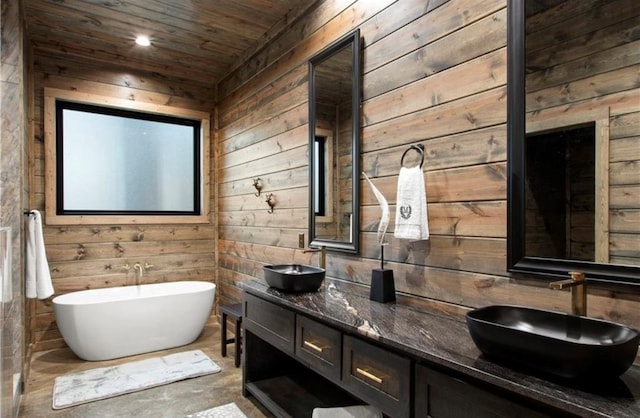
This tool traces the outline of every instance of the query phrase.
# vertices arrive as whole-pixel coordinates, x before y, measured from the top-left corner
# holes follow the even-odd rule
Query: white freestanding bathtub
[[[85,360],[94,361],[106,360],[175,347],[191,343],[200,335],[211,312],[215,294],[215,284],[209,282],[189,281],[173,282],[88,290],[69,293],[55,297],[53,303],[57,324],[66,343],[77,356]]]

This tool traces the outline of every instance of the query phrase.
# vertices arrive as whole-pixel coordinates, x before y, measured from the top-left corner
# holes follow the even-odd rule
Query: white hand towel
[[[429,232],[427,212],[426,194],[423,171],[419,165],[411,168],[401,167],[399,174],[397,188],[396,216],[396,220],[394,236],[397,238],[415,240],[425,240],[429,238]]]
[[[383,414],[374,407],[366,405],[362,405],[358,406],[341,407],[331,408],[315,408],[312,414],[312,418],[383,418]]]
[[[33,210],[29,216],[28,222],[25,275],[26,273],[26,298],[32,298],[45,299],[53,295],[54,291],[44,245],[42,226],[42,219],[39,211]]]

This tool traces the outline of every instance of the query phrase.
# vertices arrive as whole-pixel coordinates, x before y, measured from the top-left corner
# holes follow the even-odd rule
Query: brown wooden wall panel
[[[107,63],[97,66],[82,59],[78,59],[39,55],[35,59],[35,66],[38,72],[34,75],[39,79],[46,77],[48,82],[62,88],[72,88],[81,80],[88,82],[94,92],[99,94],[130,99],[142,95],[148,100],[156,101],[160,104],[173,105],[198,110],[206,108],[213,99],[215,90],[213,86],[203,85],[184,76],[171,83],[158,74],[150,73],[138,73],[124,72],[114,63]],[[39,103],[40,98],[36,98],[35,102]],[[41,79],[38,83],[45,83]]]
[[[302,233],[307,234],[307,224],[303,225],[291,226],[287,228],[253,227],[248,227],[232,226],[230,227],[220,226],[218,234],[219,239],[224,240],[243,242],[250,242],[259,245],[267,245],[282,246],[291,249],[297,248],[298,244],[298,234]],[[273,263],[277,264],[277,260],[273,261],[265,261],[268,263]]]
[[[317,258],[298,249],[298,234],[307,234],[308,142],[306,87],[306,60],[316,52],[358,26],[363,40],[363,96],[361,120],[361,167],[390,202],[392,219],[387,237],[386,266],[393,269],[399,294],[408,303],[437,300],[466,308],[496,303],[518,303],[564,311],[569,310],[569,293],[549,290],[540,281],[512,278],[506,271],[506,28],[506,0],[389,1],[375,9],[362,0],[352,2],[349,7],[330,10],[333,4],[327,1],[292,24],[291,28],[249,59],[218,86],[219,136],[219,211],[218,272],[223,300],[240,300],[239,282],[263,278],[262,266],[271,263],[317,263]],[[412,242],[393,238],[397,177],[403,151],[414,142],[425,145],[424,169],[431,233],[430,241]],[[375,240],[380,210],[368,184],[361,177],[361,249],[357,256],[328,252],[326,273],[340,286],[356,289],[368,286],[372,269],[379,267],[380,248]],[[617,162],[633,144],[635,119],[628,113],[637,106],[637,95],[620,87],[633,73],[628,64],[616,62],[609,76],[603,75],[596,86],[581,84],[588,90],[576,93],[580,98],[579,108],[592,109],[594,101],[611,107],[612,138],[620,138],[612,153]],[[640,323],[637,315],[626,315],[637,308],[638,298],[621,292],[621,301],[593,291],[589,296],[592,315],[621,319],[630,324]],[[263,199],[253,196],[252,179],[258,177],[278,201],[273,214],[267,214]],[[605,98],[595,97],[600,86],[613,93]],[[618,225],[625,225],[627,212],[619,212]],[[548,111],[551,116],[567,110],[559,106]],[[611,199],[622,205],[623,193]],[[290,98],[295,108],[285,105]]]
[[[610,145],[610,162],[627,161],[635,161],[640,160],[640,135],[635,137],[631,137],[611,140]],[[639,121],[640,117],[638,117]]]
[[[262,157],[266,157],[304,145],[308,142],[308,125],[304,124],[271,137],[269,141],[261,141],[251,145],[231,151],[227,154],[229,158],[226,163],[230,167],[236,166],[251,160],[254,160]],[[230,140],[228,144],[234,144]],[[218,167],[224,169],[227,167]]]
[[[636,160],[634,161],[627,161],[612,163],[610,165],[610,185],[627,185],[640,184],[640,160]]]
[[[438,202],[454,202],[484,200],[504,200],[506,192],[506,164],[503,162],[480,165],[466,166],[425,173],[425,185],[428,204]],[[397,190],[397,175],[377,178],[374,183],[390,203],[395,201]],[[370,193],[362,195],[361,204],[372,204],[376,203],[375,197]],[[397,168],[401,160],[397,159]]]
[[[502,85],[506,82],[506,49],[502,48],[488,54],[480,56],[467,66],[457,66],[414,82],[368,100],[363,105],[362,113],[364,125],[370,125],[440,104]],[[426,94],[430,100],[425,100]]]
[[[298,21],[285,33],[275,41],[252,57],[242,66],[223,80],[219,85],[219,95],[220,101],[233,94],[236,89],[241,89],[234,98],[232,103],[253,94],[299,65],[304,65],[309,58],[331,42],[367,21],[371,20],[375,15],[390,5],[398,3],[398,0],[380,0],[372,3],[366,0],[359,0],[350,5],[346,2],[323,2],[315,10]],[[286,65],[273,65],[280,59],[286,60]]]
[[[612,116],[610,124],[610,138],[611,140],[629,137],[637,137],[637,132],[640,131],[640,112],[636,111],[631,113]],[[635,153],[639,152],[636,148]]]
[[[504,222],[506,215],[506,205],[504,201],[480,201],[476,202],[432,203],[428,205],[428,212],[430,235],[437,235],[497,237],[506,238],[506,230]],[[381,215],[379,205],[362,206],[363,231],[376,232]],[[392,233],[395,225],[390,225],[387,232]],[[395,213],[395,206],[390,210]]]
[[[463,63],[484,54],[500,48],[505,45],[506,29],[506,8],[494,14],[441,38],[436,41],[397,59],[364,75],[364,82],[367,87],[363,93],[363,99],[368,99],[424,77],[431,75]],[[439,58],[435,60],[431,58],[435,56]]]
[[[246,130],[238,135],[234,136],[232,141],[225,136],[226,133],[222,127],[219,132],[220,144],[221,152],[225,152],[244,148],[245,146],[255,144],[268,138],[279,135],[305,124],[308,123],[308,106],[305,102],[281,114],[273,115],[253,129]]]
[[[504,2],[500,0],[483,0],[474,2],[467,2],[461,5],[458,1],[443,1],[441,6],[432,8],[431,13],[424,13],[414,21],[399,27],[393,36],[388,36],[374,43],[366,50],[364,71],[367,73],[422,47],[447,36],[460,29],[486,17],[500,9],[504,8]],[[398,16],[393,15],[395,21],[399,21]],[[461,42],[454,47],[464,46]]]
[[[258,197],[254,194],[248,195],[244,195],[228,196],[229,208],[237,208],[237,211],[224,212],[220,212],[220,225],[227,225],[227,219],[235,218],[243,213],[264,218],[261,212],[258,216],[257,212],[268,209],[265,200],[265,192]],[[300,209],[308,207],[308,191],[307,187],[301,187],[289,188],[292,184],[279,184],[278,187],[288,187],[281,189],[277,189],[274,187],[268,187],[269,193],[273,193],[277,200],[276,207],[280,207]],[[300,175],[307,175],[301,173]]]
[[[506,131],[502,124],[481,129],[421,141],[425,148],[424,170],[428,171],[505,161],[506,157]],[[374,153],[366,152],[362,158],[363,170],[376,176],[391,175],[397,172],[399,163],[407,145],[399,145],[392,147],[381,149]],[[410,162],[409,157],[407,154],[407,162]],[[366,147],[365,152],[370,148]]]
[[[623,232],[631,230],[636,230],[640,229],[640,209],[617,209],[610,212],[610,226],[611,232]]]
[[[629,185],[627,186],[618,186],[610,188],[610,207],[614,209],[626,208],[626,209],[638,207],[638,198],[640,191],[640,185]]]
[[[219,186],[220,195],[229,197],[231,203],[231,207],[235,209],[241,209],[247,205],[264,205],[264,196],[261,194],[262,203],[256,203],[260,201],[255,196],[256,190],[253,185],[253,178],[260,178],[263,185],[263,189],[266,193],[270,190],[274,190],[286,183],[288,188],[307,187],[308,167],[305,166],[292,169],[288,171],[284,171],[271,173],[268,177],[253,177],[236,180],[221,184]]]
[[[466,97],[405,115],[380,123],[363,127],[362,131],[363,151],[409,144],[413,142],[440,137],[505,123],[506,119],[506,89],[502,86],[479,94]]]
[[[85,243],[97,243],[127,241],[141,242],[145,240],[154,241],[195,239],[202,240],[210,239],[214,232],[214,226],[204,225],[176,225],[169,228],[161,225],[119,225],[71,226],[54,226],[45,229],[44,236],[47,244],[70,244],[75,243],[79,240]]]
[[[231,181],[246,178],[253,184],[250,179],[256,176],[250,176],[250,173],[260,172],[265,173],[277,172],[283,170],[283,161],[285,162],[286,168],[293,169],[307,165],[308,157],[306,147],[299,147],[284,151],[278,154],[254,160],[250,160],[244,163],[231,167],[226,168],[221,175],[225,181]],[[268,191],[265,187],[264,192],[267,193]],[[282,184],[278,186],[282,188]]]
[[[247,114],[241,118],[221,127],[220,133],[226,138],[230,138],[233,142],[233,137],[253,128],[256,128],[274,115],[278,115],[296,107],[301,104],[307,102],[307,84],[302,84],[282,94],[272,98],[268,102],[261,106],[259,111],[254,111]]]

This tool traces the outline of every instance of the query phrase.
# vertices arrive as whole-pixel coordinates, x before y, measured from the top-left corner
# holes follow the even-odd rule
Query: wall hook
[[[275,198],[273,195],[273,193],[270,193],[266,195],[266,203],[269,205],[270,209],[266,212],[270,213],[273,213],[274,210],[273,209],[275,205]]]
[[[254,188],[258,191],[255,194],[255,196],[259,197],[261,193],[262,185],[261,180],[260,178],[257,178],[253,179],[253,184]]]

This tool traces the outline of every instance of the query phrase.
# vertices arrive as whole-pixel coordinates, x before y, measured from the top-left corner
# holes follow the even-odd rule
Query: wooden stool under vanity
[[[227,344],[235,343],[235,354],[234,359],[236,367],[239,367],[241,362],[241,345],[242,306],[241,302],[236,304],[226,305],[220,306],[220,312],[222,316],[221,333],[221,353],[222,357],[226,357],[227,353]],[[235,322],[235,338],[227,338],[227,317],[231,317]]]

